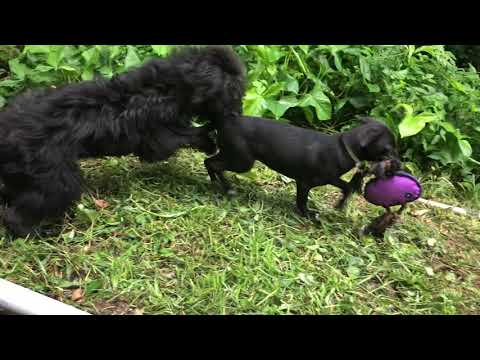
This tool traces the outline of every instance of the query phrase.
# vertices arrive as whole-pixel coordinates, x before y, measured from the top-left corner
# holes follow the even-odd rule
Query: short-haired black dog
[[[312,215],[307,207],[308,193],[314,187],[329,184],[341,189],[344,195],[336,207],[342,207],[354,189],[352,185],[342,180],[341,176],[349,171],[360,161],[377,161],[390,158],[394,160],[398,158],[393,134],[385,125],[371,118],[363,118],[361,125],[344,133],[328,135],[313,130],[297,127],[272,120],[254,117],[240,117],[223,122],[218,128],[217,140],[220,151],[217,155],[204,161],[212,182],[219,182],[224,192],[230,192],[231,188],[223,173],[225,170],[240,173],[249,171],[257,159],[277,172],[296,180],[297,190],[296,206],[302,216]]]
[[[82,190],[82,180],[77,160],[87,157],[110,156],[133,154],[145,161],[157,161],[166,159],[180,147],[190,146],[211,154],[217,147],[209,136],[207,127],[195,128],[191,123],[193,117],[198,116],[213,123],[219,119],[237,116],[241,113],[242,99],[245,89],[245,68],[233,50],[227,47],[211,46],[207,47],[188,47],[175,51],[170,57],[153,59],[138,68],[108,79],[99,78],[55,88],[30,91],[16,97],[0,115],[0,179],[4,182],[3,196],[6,203],[4,222],[7,228],[18,237],[28,235],[44,219],[61,216],[80,197]]]

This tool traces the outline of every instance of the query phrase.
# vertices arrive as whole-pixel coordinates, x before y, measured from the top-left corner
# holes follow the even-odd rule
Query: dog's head
[[[358,155],[361,160],[370,161],[376,161],[391,160],[400,161],[394,135],[386,125],[370,117],[361,118],[362,125],[352,130],[352,136],[350,141],[354,141],[356,146],[358,149]]]
[[[236,53],[230,47],[222,46],[208,46],[206,47],[181,49],[171,55],[170,61],[176,69],[181,80],[178,86],[178,94],[183,100],[183,104],[190,109],[193,114],[211,121],[220,121],[231,116],[239,116],[242,112],[242,102],[246,85],[246,68]]]

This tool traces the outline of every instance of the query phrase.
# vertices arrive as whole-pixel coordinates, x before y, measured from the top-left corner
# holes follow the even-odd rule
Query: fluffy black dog
[[[196,116],[215,123],[219,119],[236,117],[241,113],[242,99],[245,89],[245,68],[231,48],[218,46],[181,48],[167,58],[152,60],[140,67],[109,79],[99,78],[61,87],[29,91],[15,98],[0,115],[0,177],[4,184],[3,195],[6,206],[4,213],[4,224],[14,235],[23,236],[30,234],[43,219],[61,216],[80,197],[83,187],[78,162],[80,158],[133,154],[145,161],[157,161],[167,159],[180,147],[191,146],[207,153],[215,151],[217,146],[209,136],[209,127],[196,128],[191,125],[192,118]]]
[[[313,187],[329,184],[341,189],[344,195],[337,205],[338,209],[342,207],[355,188],[350,184],[339,178],[361,161],[378,161],[384,159],[398,159],[394,136],[385,125],[371,118],[363,118],[361,125],[349,131],[340,134],[328,135],[319,132],[290,125],[267,119],[251,117],[239,117],[225,122],[218,126],[218,145],[220,152],[215,156],[204,161],[212,182],[219,182],[224,192],[230,192],[231,188],[223,173],[225,170],[241,173],[249,171],[257,159],[274,170],[296,180],[297,190],[296,206],[302,216],[313,215],[307,208],[308,194]]]

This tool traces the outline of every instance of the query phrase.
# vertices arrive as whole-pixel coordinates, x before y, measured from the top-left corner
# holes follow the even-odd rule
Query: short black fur
[[[364,118],[361,125],[349,131],[340,134],[328,135],[310,129],[306,129],[263,118],[249,117],[240,117],[222,122],[217,128],[217,139],[220,152],[215,156],[205,160],[205,165],[212,181],[220,183],[222,190],[227,193],[232,193],[231,186],[224,176],[224,171],[231,171],[239,173],[250,171],[257,159],[274,170],[295,180],[297,187],[296,207],[302,216],[312,215],[307,206],[309,191],[314,187],[329,184],[341,189],[344,195],[336,207],[341,208],[357,186],[344,181],[340,178],[355,166],[357,161],[379,161],[385,159],[398,159],[394,136],[385,125],[371,118]],[[349,150],[357,158],[356,160],[350,155]]]

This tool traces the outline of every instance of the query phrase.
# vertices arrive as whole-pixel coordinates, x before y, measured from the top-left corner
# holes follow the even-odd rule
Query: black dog
[[[245,90],[245,68],[231,48],[212,46],[210,47],[180,49],[167,58],[152,60],[138,68],[109,79],[97,79],[64,86],[57,89],[46,89],[27,92],[15,98],[0,115],[0,177],[4,184],[3,196],[7,206],[4,213],[4,224],[14,235],[23,236],[29,234],[44,219],[63,215],[70,206],[80,198],[83,186],[77,160],[87,157],[110,156],[133,154],[145,161],[157,161],[167,159],[180,147],[191,146],[209,154],[217,148],[209,136],[207,127],[195,128],[190,125],[194,115],[214,122],[221,118],[237,117],[241,111],[243,94]]]
[[[336,207],[342,208],[354,189],[351,184],[339,178],[361,161],[377,161],[390,158],[398,159],[394,136],[385,125],[371,118],[363,118],[361,126],[340,134],[329,135],[267,119],[251,117],[239,117],[222,123],[218,128],[217,140],[220,151],[216,156],[206,159],[205,164],[212,182],[219,182],[224,192],[230,192],[231,188],[223,174],[225,170],[241,173],[249,171],[257,159],[274,170],[296,180],[297,190],[296,206],[302,216],[313,215],[307,208],[308,194],[313,187],[329,184],[341,189],[344,195]]]

